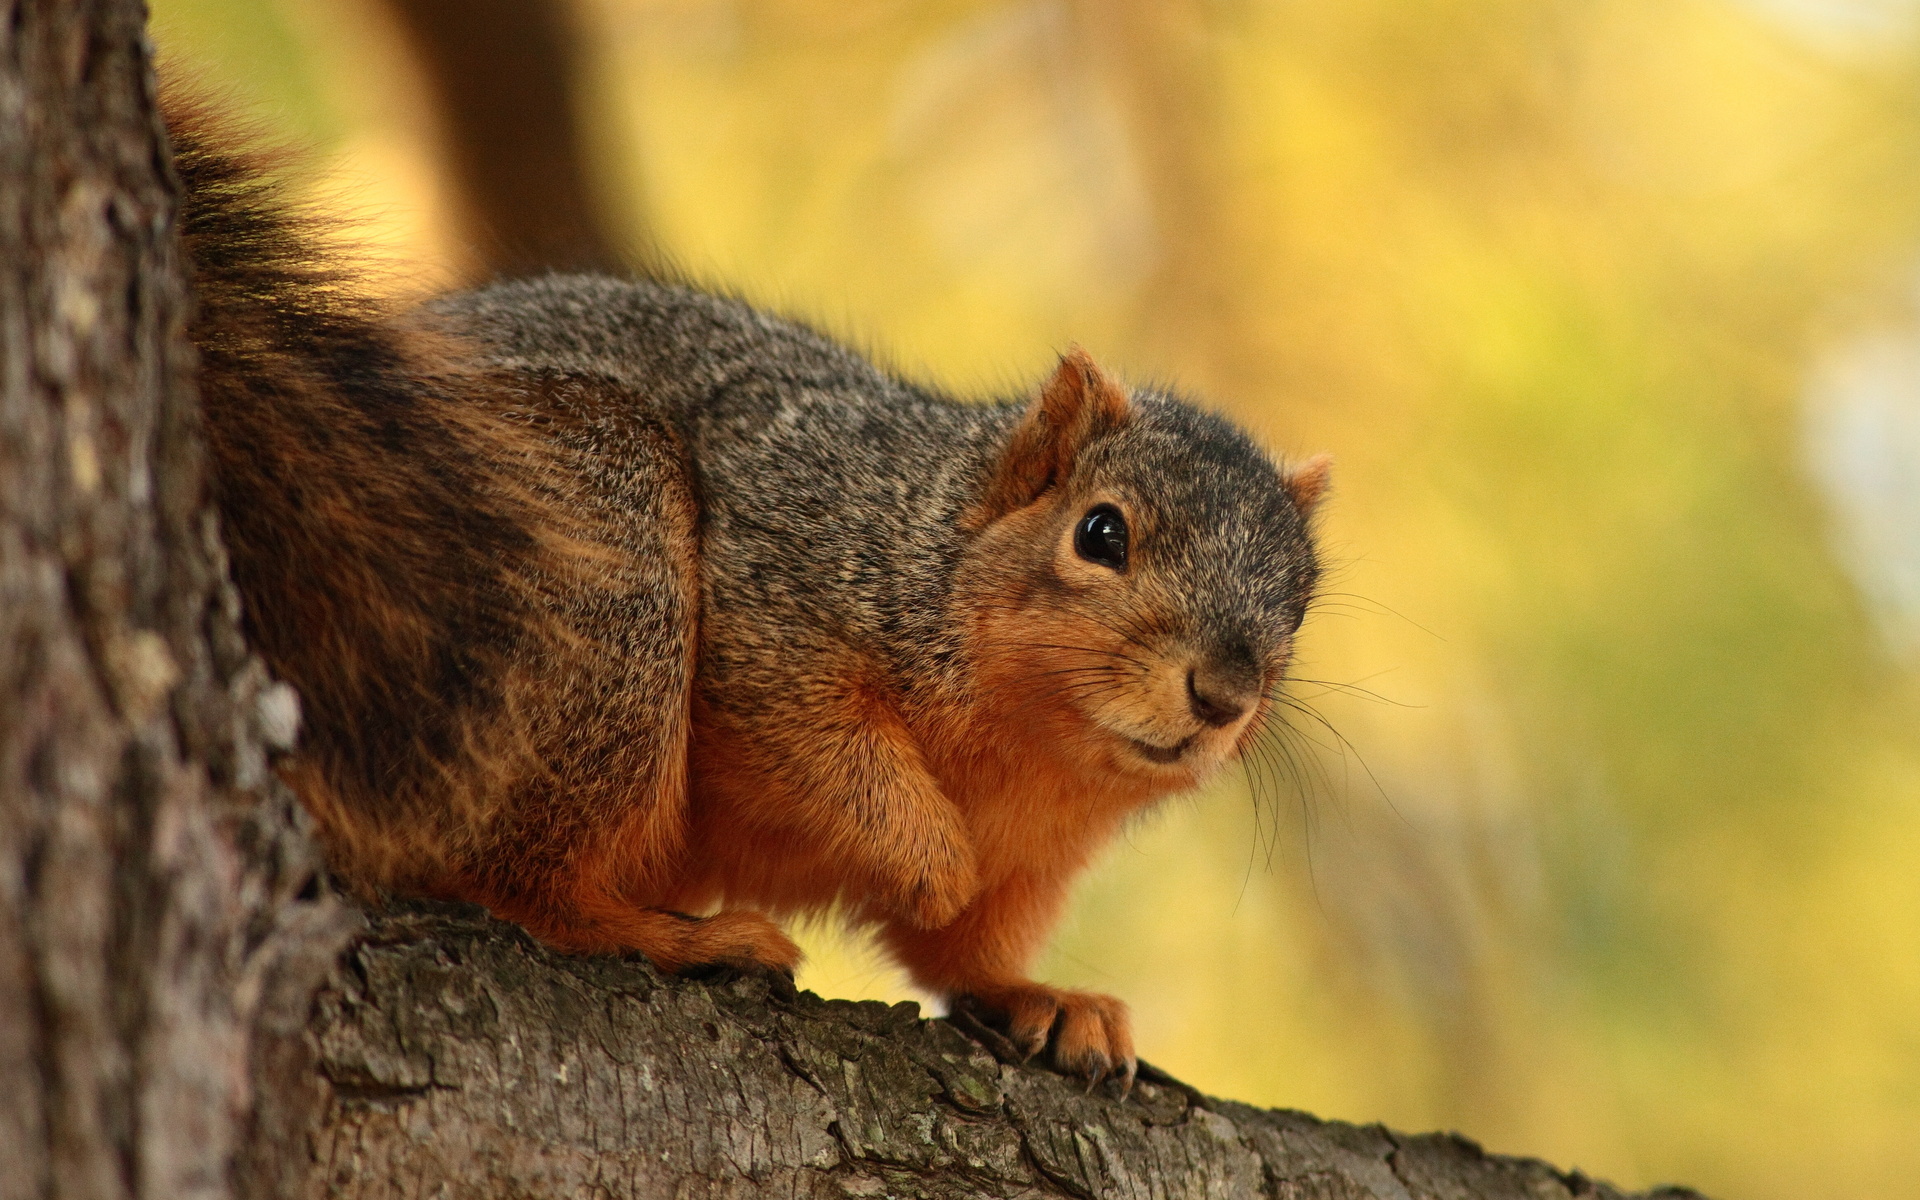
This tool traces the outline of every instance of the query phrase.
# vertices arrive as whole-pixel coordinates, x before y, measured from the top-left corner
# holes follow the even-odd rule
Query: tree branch
[[[754,976],[702,982],[661,976],[643,961],[567,957],[544,950],[514,927],[453,906],[421,906],[376,916],[317,997],[303,1051],[281,1065],[301,1077],[266,1081],[265,1095],[309,1095],[312,1104],[278,1148],[300,1162],[285,1194],[340,1196],[880,1196],[1265,1197],[1274,1200],[1403,1200],[1491,1198],[1626,1200],[1618,1190],[1534,1161],[1496,1157],[1453,1135],[1408,1136],[1211,1099],[1150,1068],[1127,1101],[1037,1068],[999,1062],[947,1020],[921,1020],[917,1005],[823,1000]],[[1678,1200],[1696,1193],[1667,1188],[1647,1196]]]

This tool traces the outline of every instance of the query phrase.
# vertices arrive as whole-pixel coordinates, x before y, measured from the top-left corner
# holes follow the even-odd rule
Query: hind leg
[[[545,593],[556,624],[525,659],[532,686],[517,706],[537,766],[516,786],[469,874],[474,898],[559,949],[595,953],[639,951],[670,972],[712,963],[792,969],[800,952],[764,915],[732,911],[701,919],[669,911],[665,905],[686,869],[690,716],[698,621],[697,509],[674,440],[665,430],[647,421],[634,397],[576,385],[558,385],[563,393],[545,397],[564,417],[551,427],[566,462],[566,509],[575,521],[548,546],[556,566]]]
[[[584,822],[567,837],[528,837],[505,849],[500,865],[474,875],[462,890],[464,898],[480,902],[497,916],[519,923],[542,942],[565,951],[596,954],[641,953],[663,971],[674,972],[715,964],[739,968],[769,968],[791,973],[801,959],[799,949],[765,916],[751,911],[727,911],[701,918],[663,907],[661,882],[672,877],[685,854],[683,832],[671,817],[679,812],[684,797],[657,790],[630,799],[624,821],[607,827]]]
[[[662,970],[675,973],[712,964],[751,969],[774,969],[791,974],[802,958],[798,947],[763,914],[740,910],[726,911],[704,918],[656,908],[643,908],[615,901],[598,906],[573,900],[559,914],[548,908],[523,907],[509,902],[494,908],[496,914],[521,924],[543,942],[566,951],[607,954],[637,951]]]
[[[741,968],[770,968],[792,973],[801,952],[767,917],[751,911],[725,911],[709,917],[690,916],[663,906],[660,881],[671,878],[684,855],[682,831],[667,817],[678,811],[681,797],[656,791],[631,798],[623,822],[605,828],[586,821],[560,838],[549,828],[544,835],[499,840],[494,848],[500,859],[490,869],[473,872],[457,890],[462,898],[481,903],[497,916],[521,924],[540,941],[564,951],[595,954],[641,953],[663,971],[674,972],[715,964]],[[535,812],[551,806],[527,805]]]

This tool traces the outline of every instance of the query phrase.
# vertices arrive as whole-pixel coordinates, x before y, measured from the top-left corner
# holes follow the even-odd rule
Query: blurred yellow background
[[[1632,1186],[1682,1180],[1723,1199],[1920,1196],[1920,3],[1910,0],[833,0],[580,0],[597,187],[613,210],[697,277],[823,324],[916,373],[972,393],[1021,390],[1072,340],[1132,377],[1175,380],[1234,414],[1283,454],[1335,453],[1337,490],[1323,524],[1334,579],[1304,638],[1299,695],[1326,719],[1296,718],[1289,763],[1238,774],[1142,823],[1087,882],[1043,969],[1047,978],[1116,992],[1134,1005],[1144,1057],[1218,1095],[1412,1129],[1444,1127]],[[372,0],[153,0],[161,51],[321,156],[316,192],[349,204],[410,285],[472,278],[477,259],[455,234],[429,111],[384,11]],[[866,948],[818,929],[803,984],[848,997],[911,994]]]

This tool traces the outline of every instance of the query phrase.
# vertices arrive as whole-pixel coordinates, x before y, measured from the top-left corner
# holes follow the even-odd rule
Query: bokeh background
[[[1905,0],[766,0],[153,0],[157,44],[174,69],[313,154],[306,191],[353,216],[391,289],[420,291],[545,262],[661,262],[827,326],[915,374],[972,394],[1019,392],[1072,340],[1131,377],[1174,380],[1237,416],[1280,453],[1334,452],[1338,488],[1323,521],[1333,580],[1304,637],[1301,700],[1284,764],[1235,775],[1141,823],[1086,883],[1043,968],[1048,978],[1120,993],[1134,1004],[1144,1057],[1219,1095],[1411,1129],[1445,1127],[1633,1186],[1684,1180],[1722,1199],[1920,1196],[1920,2]],[[820,927],[803,983],[835,995],[912,995],[867,946]]]

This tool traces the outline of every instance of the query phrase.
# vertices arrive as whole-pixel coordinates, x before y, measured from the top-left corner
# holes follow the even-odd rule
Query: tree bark
[[[294,739],[298,703],[245,648],[208,498],[184,325],[189,300],[172,226],[176,199],[135,0],[0,0],[0,1082],[0,1197],[796,1196],[1240,1196],[1303,1200],[1619,1197],[1619,1192],[1535,1162],[1490,1157],[1457,1137],[1409,1137],[1209,1099],[1150,1069],[1127,1101],[991,1055],[992,1031],[921,1019],[914,1007],[828,1002],[759,977],[698,981],[663,977],[642,961],[558,956],[476,911],[419,906],[362,920],[326,895],[297,808],[269,771],[269,753]]]
[[[327,906],[298,900],[317,867],[283,791],[269,784],[268,739],[291,740],[296,706],[244,647],[203,482],[171,185],[137,0],[18,0],[0,5],[0,1080],[0,1197],[223,1196],[245,1123],[248,1049],[262,994],[299,948],[326,950]]]
[[[922,1020],[915,1005],[822,1000],[756,976],[703,982],[661,976],[644,962],[556,955],[474,908],[422,905],[376,917],[316,999],[311,1026],[270,1096],[304,1096],[305,1112],[280,1115],[278,1195],[368,1198],[532,1196],[677,1197],[1211,1197],[1277,1200],[1623,1200],[1623,1192],[1535,1161],[1496,1157],[1453,1135],[1408,1136],[1211,1099],[1148,1067],[1130,1098],[997,1058],[949,1020]],[[1684,1188],[1643,1194],[1681,1200]]]

